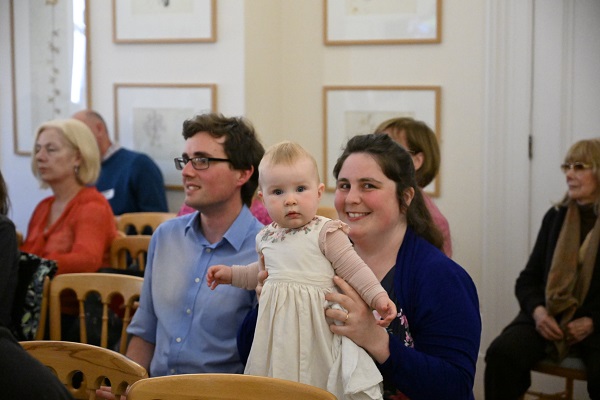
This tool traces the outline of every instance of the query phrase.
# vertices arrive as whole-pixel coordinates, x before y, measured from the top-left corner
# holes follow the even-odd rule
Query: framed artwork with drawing
[[[441,86],[324,86],[323,91],[324,167],[324,180],[326,191],[335,191],[335,180],[332,170],[347,141],[355,135],[371,133],[383,122],[389,119],[399,117],[410,117],[424,122],[433,129],[440,143],[440,112]],[[440,196],[440,173],[424,190],[433,197]]]
[[[91,96],[89,85],[89,63],[88,0],[55,1],[36,2],[32,0],[11,0],[9,4],[10,9],[11,57],[12,80],[14,153],[18,155],[30,155],[33,149],[35,129],[42,123],[49,120],[66,117],[82,109],[89,108]]]
[[[118,43],[175,43],[216,42],[216,0],[179,0],[175,1],[163,0],[112,0],[113,18],[113,42]]]
[[[324,44],[329,45],[393,44],[430,43],[441,43],[441,20],[442,0],[324,0]]]
[[[125,147],[145,153],[151,157],[161,169],[167,189],[181,189],[182,185],[181,172],[176,170],[173,159],[181,156],[184,145],[182,134],[182,125],[184,121],[198,114],[216,111],[216,104],[217,88],[215,84],[114,84],[114,90],[115,140]]]

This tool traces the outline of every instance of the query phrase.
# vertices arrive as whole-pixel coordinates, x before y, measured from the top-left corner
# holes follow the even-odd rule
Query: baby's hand
[[[377,300],[376,307],[376,312],[384,319],[378,319],[377,322],[378,325],[384,327],[388,327],[393,320],[397,317],[397,309],[395,304],[391,300],[387,295]]]
[[[213,290],[220,284],[232,284],[232,272],[230,267],[226,265],[215,265],[208,268],[206,279],[207,285]]]

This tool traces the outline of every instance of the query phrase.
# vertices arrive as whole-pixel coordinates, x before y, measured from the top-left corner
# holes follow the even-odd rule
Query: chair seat
[[[581,358],[573,356],[569,356],[560,362],[557,362],[547,358],[541,361],[534,367],[533,371],[553,375],[568,377],[577,380],[587,380],[587,375],[585,366]]]
[[[587,376],[586,369],[582,359],[576,356],[569,356],[560,362],[557,362],[549,358],[545,358],[536,364],[532,371],[544,374],[560,377],[565,379],[565,386],[564,391],[550,394],[532,390],[528,390],[527,394],[539,400],[573,400],[573,391],[574,387],[573,380],[587,381]]]

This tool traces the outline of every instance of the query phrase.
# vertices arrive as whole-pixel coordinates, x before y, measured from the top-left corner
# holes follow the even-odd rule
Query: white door
[[[534,7],[532,98],[532,153],[530,199],[530,249],[534,242],[544,214],[551,205],[562,198],[566,190],[565,178],[559,168],[570,145],[580,139],[600,137],[600,0],[535,0]]]

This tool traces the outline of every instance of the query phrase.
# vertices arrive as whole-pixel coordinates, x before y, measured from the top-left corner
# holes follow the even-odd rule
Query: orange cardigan
[[[101,267],[110,265],[110,246],[117,233],[113,212],[107,200],[93,187],[85,187],[71,200],[57,221],[45,231],[51,206],[56,197],[52,196],[41,201],[36,208],[29,223],[27,238],[21,247],[22,251],[32,253],[44,258],[55,260],[58,266],[57,274],[83,272],[95,272]]]

